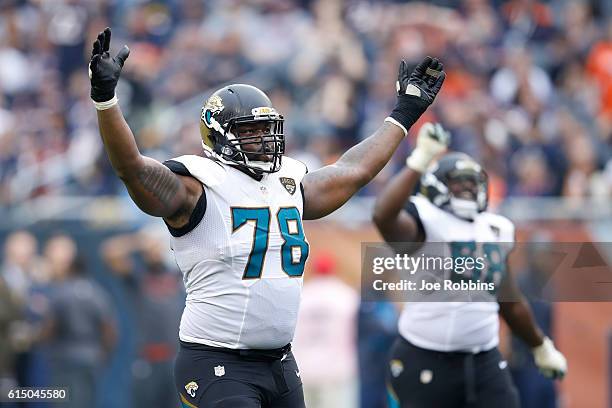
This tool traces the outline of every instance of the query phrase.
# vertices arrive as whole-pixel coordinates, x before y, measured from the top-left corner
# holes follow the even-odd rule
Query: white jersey
[[[399,332],[407,340],[418,347],[439,351],[460,351],[477,352],[489,350],[497,346],[499,341],[498,303],[494,300],[489,302],[424,302],[406,303],[399,320]],[[437,207],[426,198],[420,195],[411,197],[411,201],[417,211],[425,232],[427,242],[440,242],[448,244],[448,253],[452,252],[450,246],[468,242],[483,243],[499,243],[502,253],[507,254],[511,250],[514,240],[514,224],[505,217],[487,212],[479,213],[471,223]]]
[[[175,172],[193,176],[203,184],[205,195],[200,201],[187,228],[177,230],[169,227],[172,236],[171,245],[178,265],[183,274],[187,296],[185,309],[181,320],[179,336],[182,341],[235,349],[271,349],[286,346],[293,338],[302,289],[304,264],[308,255],[308,246],[302,226],[303,199],[300,184],[307,171],[305,164],[283,156],[281,171],[263,176],[260,182],[230,165],[199,156],[182,156],[163,163]]]

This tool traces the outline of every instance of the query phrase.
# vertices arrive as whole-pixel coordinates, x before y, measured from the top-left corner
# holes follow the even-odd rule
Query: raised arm
[[[380,128],[371,136],[350,149],[335,163],[308,174],[303,179],[305,201],[304,219],[317,219],[329,214],[341,206],[354,194],[377,175],[389,160],[408,130],[434,100],[441,87],[445,77],[442,64],[437,60],[427,56],[410,74],[404,61],[400,63],[398,79],[396,84],[398,95],[396,106]]]
[[[109,53],[111,31],[107,27],[104,32],[100,33],[94,43],[89,69],[91,82],[91,96],[97,111],[99,127],[104,145],[114,171],[126,186],[131,197],[138,207],[147,214],[164,218],[172,227],[179,227],[187,223],[193,209],[202,191],[202,186],[197,180],[175,174],[158,161],[140,154],[133,135],[121,112],[115,94],[115,90],[123,65],[129,54],[129,49],[125,45],[113,59]]]
[[[422,174],[426,169],[431,161],[439,154],[446,150],[450,140],[449,134],[438,124],[425,123],[420,129],[417,138],[417,145],[415,149],[406,161],[406,167],[397,174],[385,187],[376,200],[373,216],[373,220],[386,242],[423,242],[425,238],[423,232],[418,226],[417,221],[404,207]]]

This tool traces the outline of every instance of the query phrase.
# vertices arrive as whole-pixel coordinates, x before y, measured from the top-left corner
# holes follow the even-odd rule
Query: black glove
[[[89,65],[89,75],[91,83],[91,98],[96,102],[105,102],[111,100],[115,95],[115,90],[120,74],[122,68],[126,59],[128,58],[130,50],[127,46],[123,47],[113,59],[109,53],[109,48],[111,36],[111,30],[107,27],[103,32],[99,33],[96,40],[93,44],[92,56]]]
[[[405,132],[415,123],[433,101],[440,90],[445,78],[445,74],[443,70],[443,65],[438,59],[427,56],[422,62],[418,64],[409,76],[408,70],[406,62],[402,60],[399,67],[398,79],[396,83],[396,87],[398,95],[396,105],[389,117],[398,123],[404,128]]]

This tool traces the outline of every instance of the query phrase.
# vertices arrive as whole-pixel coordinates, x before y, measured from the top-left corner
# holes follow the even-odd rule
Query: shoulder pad
[[[302,179],[308,172],[307,166],[302,162],[298,160],[285,156],[283,156],[282,161],[282,165],[281,170],[277,173],[281,176],[290,176],[297,179],[300,183]]]
[[[225,180],[226,174],[226,170],[222,163],[216,162],[215,160],[195,155],[185,155],[168,160],[162,163],[175,173],[183,175],[189,175],[195,178],[207,186],[213,186],[221,184]]]
[[[425,197],[421,195],[415,195],[410,197],[410,201],[415,207],[419,215],[419,218],[425,232],[426,242],[445,242],[447,229],[453,222],[453,216],[437,207],[433,204]]]
[[[486,221],[493,227],[497,228],[499,231],[499,238],[500,242],[514,243],[515,239],[515,227],[513,222],[504,216],[488,212],[482,213],[486,217]]]

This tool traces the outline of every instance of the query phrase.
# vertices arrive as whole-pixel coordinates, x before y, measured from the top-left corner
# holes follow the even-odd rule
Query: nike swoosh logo
[[[298,378],[300,378],[300,373],[297,369],[295,372],[295,373]]]

